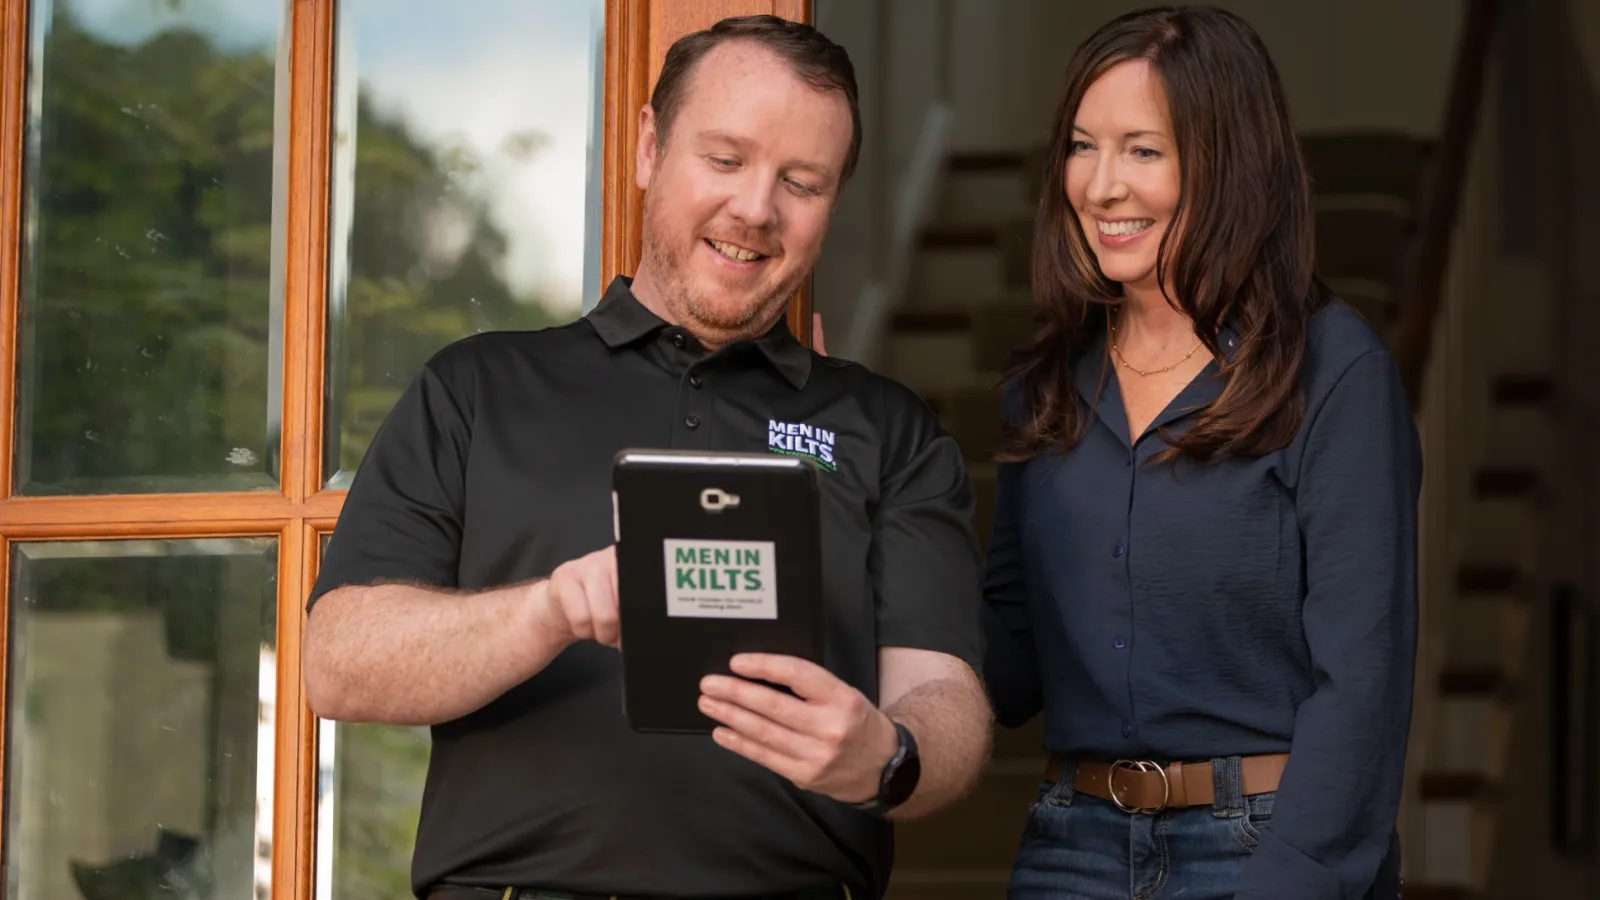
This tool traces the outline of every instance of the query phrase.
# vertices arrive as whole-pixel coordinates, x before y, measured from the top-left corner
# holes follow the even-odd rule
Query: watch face
[[[911,754],[904,760],[891,777],[887,793],[887,802],[893,805],[899,805],[908,800],[916,788],[920,775],[920,758],[915,754]]]
[[[920,757],[914,741],[909,732],[897,724],[902,742],[902,751],[903,757],[890,775],[886,786],[884,799],[890,806],[896,806],[905,802],[915,790],[920,777]]]

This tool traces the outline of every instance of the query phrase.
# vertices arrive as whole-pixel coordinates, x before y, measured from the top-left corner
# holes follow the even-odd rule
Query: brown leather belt
[[[1154,814],[1166,809],[1211,805],[1214,800],[1213,768],[1211,762],[1189,763],[1175,762],[1165,767],[1149,761],[1119,760],[1112,763],[1077,761],[1073,785],[1075,791],[1113,802],[1124,812]],[[1241,758],[1242,793],[1247,796],[1276,791],[1289,758],[1288,754],[1269,754]],[[1053,782],[1059,780],[1063,766],[1063,758],[1052,754],[1046,769],[1046,780]]]

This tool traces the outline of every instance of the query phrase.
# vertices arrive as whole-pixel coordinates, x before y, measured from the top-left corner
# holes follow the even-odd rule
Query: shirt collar
[[[1074,385],[1081,397],[1124,442],[1129,441],[1128,424],[1118,381],[1112,368],[1115,364],[1110,355],[1106,319],[1103,315],[1099,324],[1094,326],[1089,340],[1073,366]],[[1218,364],[1214,360],[1200,372],[1147,427],[1145,433],[1161,428],[1213,404],[1219,399],[1226,385]],[[1218,341],[1224,360],[1232,361],[1236,354],[1240,339],[1235,317],[1230,316],[1221,323],[1218,330]]]
[[[587,317],[604,343],[612,349],[623,347],[670,326],[638,301],[631,291],[632,278],[619,275],[613,279],[600,301]],[[812,352],[798,341],[789,330],[786,316],[780,318],[768,332],[751,342],[778,372],[797,390],[804,388],[808,380],[812,364]]]
[[[597,305],[586,317],[608,348],[616,349],[632,343],[665,327],[666,323],[641,304],[631,292],[632,278],[617,276],[613,280]]]

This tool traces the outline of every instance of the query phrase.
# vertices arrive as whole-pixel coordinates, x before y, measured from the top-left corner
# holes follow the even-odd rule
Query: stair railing
[[[947,160],[953,111],[945,101],[934,101],[928,106],[908,167],[898,182],[891,207],[886,252],[877,276],[864,285],[857,307],[853,312],[848,337],[839,355],[871,368],[876,361],[887,324],[905,296],[920,235],[930,218]]]

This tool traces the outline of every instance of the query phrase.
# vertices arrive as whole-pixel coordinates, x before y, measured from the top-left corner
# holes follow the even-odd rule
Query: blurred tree
[[[26,248],[20,383],[19,491],[35,494],[265,488],[273,485],[277,438],[269,398],[272,265],[274,178],[274,54],[229,52],[196,31],[170,29],[132,46],[103,40],[80,26],[65,3],[56,4],[40,59],[39,100],[29,168],[32,232]],[[330,323],[328,464],[353,470],[390,405],[428,356],[452,340],[478,331],[544,327],[560,320],[539,297],[515,296],[501,275],[508,242],[480,197],[462,187],[474,162],[463,147],[429,145],[398,114],[380,114],[363,90],[358,92],[353,201],[347,246],[348,282],[331,289],[344,303]],[[530,152],[542,142],[538,135],[516,135],[513,142]]]

